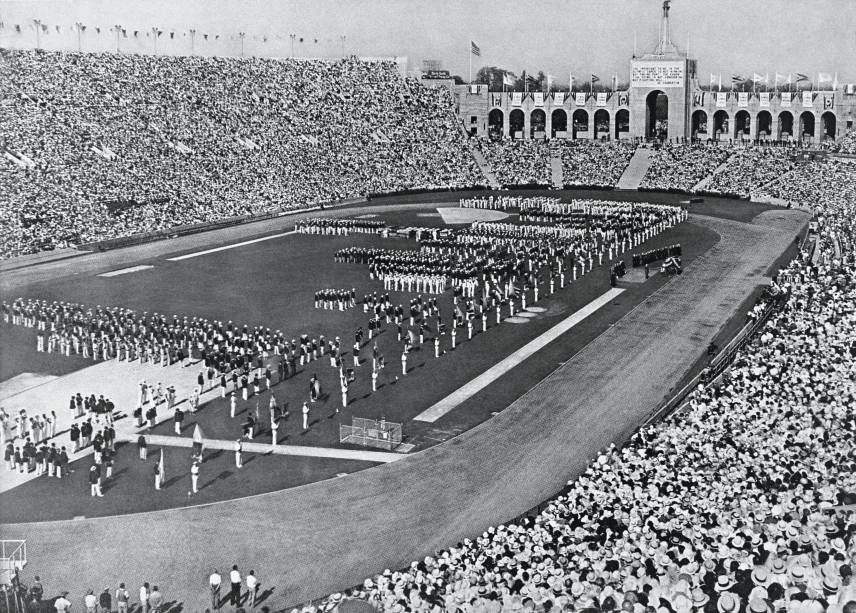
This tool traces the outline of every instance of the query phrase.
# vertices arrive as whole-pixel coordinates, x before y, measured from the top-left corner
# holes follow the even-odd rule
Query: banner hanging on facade
[[[583,92],[577,92],[575,95],[575,104],[578,106],[584,106],[586,102],[586,94]]]
[[[780,106],[784,108],[791,108],[792,94],[789,92],[783,92],[781,95]]]
[[[809,91],[804,91],[802,94],[802,107],[813,107],[813,92]]]
[[[823,110],[829,110],[833,109],[834,103],[834,94],[830,94],[823,97]]]
[[[628,106],[629,104],[629,94],[626,92],[621,92],[618,96],[618,105],[621,106]]]
[[[533,95],[534,105],[537,107],[544,107],[544,92],[534,92]]]
[[[749,96],[748,92],[738,92],[738,107],[743,108],[748,108],[748,96]]]
[[[759,95],[759,106],[763,108],[770,108],[770,96],[769,92],[761,92]]]
[[[565,96],[565,92],[555,92],[553,95],[554,105],[557,106],[562,106],[564,103]]]
[[[704,106],[705,92],[701,91],[696,91],[693,96],[693,102],[694,106]]]
[[[512,106],[522,106],[522,92],[512,92]]]
[[[716,108],[725,108],[727,105],[727,92],[717,92],[716,99]]]
[[[605,107],[607,104],[607,92],[598,92],[596,95],[596,102],[597,106],[601,107]]]

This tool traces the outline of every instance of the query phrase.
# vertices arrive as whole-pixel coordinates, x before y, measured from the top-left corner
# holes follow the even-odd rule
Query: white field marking
[[[167,261],[179,261],[235,248],[251,244],[278,238],[289,235],[295,234],[296,230],[286,232],[272,235],[228,245],[210,249],[192,253],[170,258],[167,258]]]
[[[103,277],[112,277],[121,275],[150,269],[154,267],[153,265],[138,265],[132,267],[116,270],[105,273],[100,274],[96,276]]]
[[[612,288],[599,297],[590,302],[568,317],[534,339],[452,393],[430,407],[413,419],[417,421],[433,423],[446,414],[532,355],[563,334],[608,303],[625,290],[618,288]]]

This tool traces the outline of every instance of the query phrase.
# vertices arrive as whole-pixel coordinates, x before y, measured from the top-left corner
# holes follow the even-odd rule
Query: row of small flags
[[[28,27],[20,24],[9,25],[9,29],[13,29],[17,33],[21,33],[24,27],[39,31],[45,34],[50,34],[52,30],[48,25],[43,23],[39,20],[34,20]],[[134,38],[139,38],[143,33],[147,38],[153,34],[158,38],[167,32],[153,27],[150,31],[132,30],[130,32]],[[291,35],[262,35],[252,37],[253,40],[261,40],[266,43],[270,40],[287,40]],[[129,37],[129,30],[118,25],[103,30],[113,33],[119,33],[125,38]],[[69,31],[75,29],[80,33],[86,33],[88,26],[79,22],[68,28]],[[319,38],[294,37],[296,41],[301,43],[310,42],[319,43]],[[209,35],[208,33],[200,33],[206,41],[210,37],[217,41],[221,38],[220,34]],[[181,32],[181,36],[194,35],[198,32],[194,28],[185,32]],[[53,30],[57,33],[62,33],[62,25],[55,25]],[[99,36],[103,31],[99,25],[93,28]],[[170,30],[169,36],[173,40],[178,33]],[[0,30],[5,30],[7,26],[4,22],[0,21]],[[238,33],[239,38],[245,33]],[[236,37],[229,37],[233,40]]]
[[[789,73],[786,75],[776,72],[774,75],[774,88],[780,85],[789,85],[810,82],[810,77],[802,73]],[[757,73],[753,73],[751,79],[738,74],[733,74],[731,78],[732,87],[738,85],[750,82],[755,86],[759,84],[769,85],[770,79],[769,74],[761,75]],[[837,73],[832,74],[820,71],[817,75],[817,84],[828,83],[832,83],[832,89],[837,89],[839,84],[838,80]],[[721,90],[722,88],[722,77],[721,73],[718,75],[711,73],[709,83],[711,87],[716,86]]]

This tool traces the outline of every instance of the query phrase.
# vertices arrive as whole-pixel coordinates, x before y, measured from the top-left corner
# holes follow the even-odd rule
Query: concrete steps
[[[628,165],[625,169],[616,186],[617,189],[632,190],[638,189],[650,165],[650,150],[646,148],[638,147],[635,151]]]
[[[729,156],[726,161],[721,164],[710,174],[693,186],[691,190],[694,193],[707,187],[716,175],[717,175],[724,171],[733,156]],[[735,154],[739,156],[739,153]]]
[[[556,189],[563,189],[563,172],[561,155],[561,151],[554,151],[551,158],[552,186]]]
[[[501,185],[497,179],[490,165],[482,153],[475,146],[472,149],[473,156],[485,176],[488,180],[490,187],[494,189],[500,189]]]

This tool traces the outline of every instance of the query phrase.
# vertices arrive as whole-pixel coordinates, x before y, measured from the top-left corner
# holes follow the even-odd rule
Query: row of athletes
[[[352,233],[381,233],[386,227],[386,223],[380,220],[376,220],[353,218],[311,218],[298,221],[295,225],[295,231],[299,233],[319,235],[348,235]]]
[[[556,203],[560,202],[560,198],[555,197],[539,196],[526,197],[518,196],[492,196],[482,197],[463,198],[459,199],[459,208],[466,208],[485,209],[506,211],[511,210],[523,210],[542,206],[546,204]]]
[[[353,288],[349,290],[343,289],[324,289],[316,291],[314,295],[314,302],[315,308],[322,308],[326,310],[333,310],[337,308],[342,311],[348,308],[353,308],[356,304],[356,290]]]

